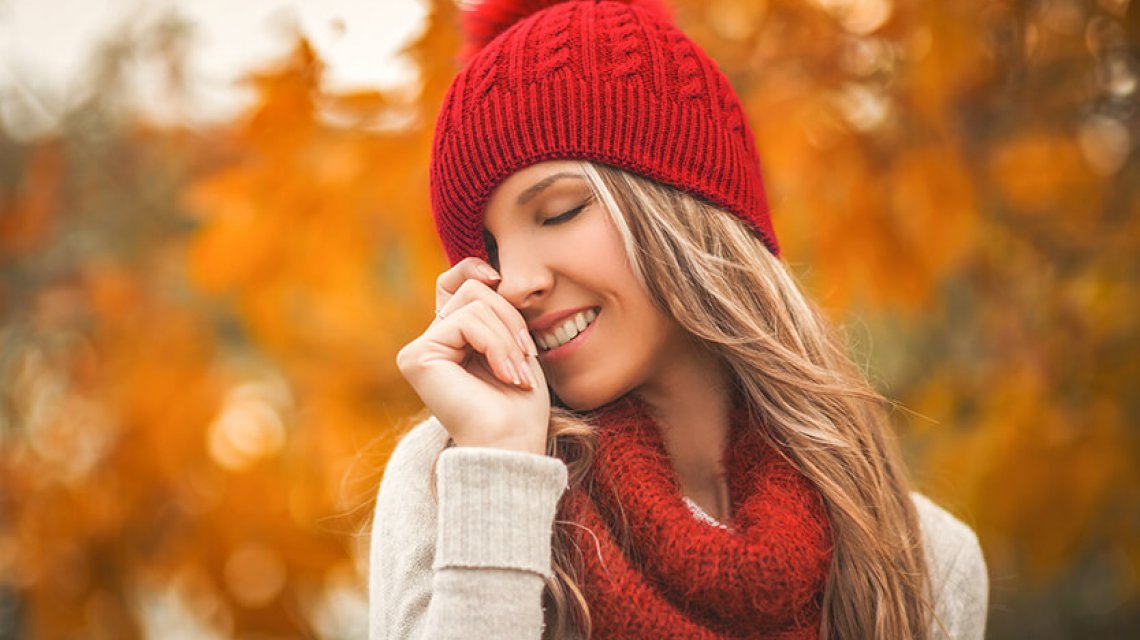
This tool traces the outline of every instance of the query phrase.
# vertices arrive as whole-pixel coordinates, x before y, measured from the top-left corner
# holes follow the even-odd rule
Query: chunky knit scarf
[[[821,617],[821,600],[831,556],[829,525],[819,492],[765,441],[757,425],[749,425],[744,411],[734,411],[729,446],[724,458],[733,514],[725,529],[697,519],[686,504],[657,427],[644,404],[627,398],[602,411],[598,417],[598,449],[588,482],[567,494],[566,515],[583,527],[570,527],[582,561],[579,576],[590,610],[595,638],[684,638],[689,639],[744,638],[795,640],[817,638]]]

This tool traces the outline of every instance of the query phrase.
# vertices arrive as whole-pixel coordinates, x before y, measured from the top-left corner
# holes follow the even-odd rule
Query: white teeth
[[[567,341],[574,338],[580,332],[574,320],[570,319],[565,322],[561,327],[563,333],[565,333]]]
[[[592,309],[585,312],[580,312],[560,325],[544,334],[533,334],[537,343],[544,351],[555,348],[571,340],[588,327],[597,317],[597,312]]]

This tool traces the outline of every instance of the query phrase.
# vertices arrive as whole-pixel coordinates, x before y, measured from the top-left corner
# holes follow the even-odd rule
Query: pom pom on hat
[[[465,39],[465,44],[459,56],[460,61],[467,62],[485,46],[516,23],[541,10],[567,2],[587,2],[610,1],[639,7],[654,13],[665,20],[671,20],[670,12],[661,0],[476,0],[462,10],[462,26]]]

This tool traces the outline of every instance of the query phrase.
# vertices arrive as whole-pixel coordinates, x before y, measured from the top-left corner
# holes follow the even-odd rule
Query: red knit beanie
[[[718,66],[675,26],[660,0],[486,0],[465,10],[466,62],[447,91],[437,120],[430,166],[431,202],[437,230],[452,265],[469,255],[486,259],[482,228],[485,209],[492,190],[515,171],[548,159],[575,159],[595,161],[653,179],[700,197],[742,218],[776,256],[780,253],[769,215],[755,144],[738,98]]]

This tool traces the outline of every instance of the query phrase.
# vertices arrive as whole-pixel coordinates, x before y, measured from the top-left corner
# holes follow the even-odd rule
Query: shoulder
[[[951,638],[983,638],[988,602],[989,580],[983,553],[976,534],[970,527],[922,494],[913,491],[911,496],[918,515],[936,610]],[[935,624],[934,637],[945,637]]]
[[[911,496],[917,510],[928,562],[931,566],[932,578],[939,576],[945,577],[947,573],[971,568],[984,570],[984,560],[979,542],[974,531],[962,521],[920,493],[912,492]]]

